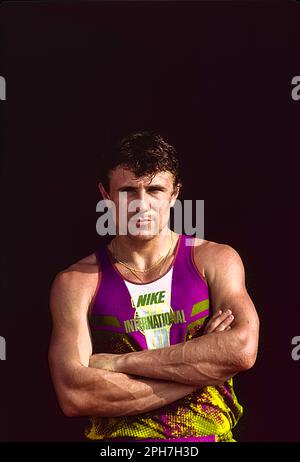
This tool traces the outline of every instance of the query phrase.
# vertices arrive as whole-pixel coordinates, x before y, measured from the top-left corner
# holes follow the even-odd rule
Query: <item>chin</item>
[[[150,232],[142,232],[135,235],[131,234],[128,235],[131,239],[141,241],[146,241],[153,238],[156,235]]]
[[[137,234],[131,234],[127,235],[133,240],[138,241],[147,241],[153,239],[156,235],[157,237],[157,233],[153,233],[152,231],[148,230],[142,230]]]

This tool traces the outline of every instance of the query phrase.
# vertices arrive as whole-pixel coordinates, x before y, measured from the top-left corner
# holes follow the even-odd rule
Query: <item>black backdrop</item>
[[[300,6],[293,2],[113,2],[95,3],[5,2],[0,6],[1,24],[1,50],[0,73],[7,81],[7,100],[0,101],[2,142],[1,197],[1,289],[0,333],[7,342],[7,360],[0,362],[1,386],[0,441],[81,441],[85,419],[64,417],[57,404],[48,373],[47,354],[51,325],[48,307],[49,289],[55,273],[94,250],[104,240],[96,234],[97,175],[100,169],[99,155],[115,137],[138,129],[153,128],[159,130],[177,148],[183,160],[184,199],[205,199],[205,239],[231,244],[240,254],[246,267],[247,287],[261,317],[261,338],[258,360],[254,368],[235,378],[237,394],[246,411],[235,432],[236,438],[243,441],[300,441],[299,424],[299,363],[291,358],[291,338],[300,334],[298,285],[299,265],[299,216],[297,207],[300,103],[291,98],[291,78],[299,74]]]

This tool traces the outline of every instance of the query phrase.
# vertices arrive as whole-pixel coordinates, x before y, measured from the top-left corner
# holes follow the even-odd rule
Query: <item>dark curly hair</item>
[[[120,139],[106,156],[103,160],[99,179],[107,192],[109,189],[109,173],[119,166],[123,166],[131,170],[137,178],[147,176],[152,177],[159,172],[165,171],[172,172],[174,179],[174,187],[181,186],[181,182],[179,172],[179,160],[175,148],[164,140],[160,134],[155,131],[141,131],[129,135]]]

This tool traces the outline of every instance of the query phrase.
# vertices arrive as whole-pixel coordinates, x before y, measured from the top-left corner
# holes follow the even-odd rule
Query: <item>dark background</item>
[[[101,168],[99,157],[115,137],[140,129],[156,128],[177,148],[183,160],[184,199],[205,199],[205,239],[231,244],[240,254],[246,269],[247,287],[261,318],[261,336],[258,360],[254,368],[235,377],[235,390],[246,411],[235,431],[235,437],[242,441],[300,441],[299,363],[291,359],[291,338],[300,334],[299,291],[299,214],[298,210],[300,101],[293,101],[291,79],[300,73],[299,47],[300,39],[300,6],[293,2],[93,2],[77,3],[1,2],[1,50],[0,73],[7,81],[7,101],[0,101],[2,142],[1,175],[1,289],[0,333],[7,341],[7,361],[0,361],[0,441],[76,441],[82,439],[85,419],[64,417],[57,404],[48,371],[47,355],[51,326],[48,304],[49,289],[55,274],[75,261],[93,252],[103,241],[96,233],[97,175]]]

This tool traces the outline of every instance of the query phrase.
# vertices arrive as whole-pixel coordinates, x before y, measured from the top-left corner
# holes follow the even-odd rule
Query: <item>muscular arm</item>
[[[198,387],[221,384],[240,371],[248,369],[253,366],[256,358],[257,351],[259,323],[255,308],[246,290],[244,268],[241,260],[237,252],[231,246],[216,244],[217,248],[210,256],[206,275],[210,286],[212,307],[213,311],[230,309],[235,318],[231,325],[231,329],[221,332],[216,331],[190,341],[161,349],[144,351],[122,355],[96,355],[91,358],[91,363],[95,367],[99,367],[130,374],[142,374],[146,377],[165,380],[171,379],[179,383],[193,385]]]
[[[87,289],[87,278],[92,278],[88,274],[84,275],[77,271],[71,271],[58,274],[51,288],[50,305],[53,322],[53,328],[49,352],[49,362],[50,370],[59,403],[66,416],[85,415],[112,416],[133,415],[142,413],[159,408],[176,400],[192,392],[195,387],[177,383],[144,378],[132,377],[124,373],[118,373],[89,367],[89,360],[92,353],[92,349],[87,317],[87,313],[91,298]]]

